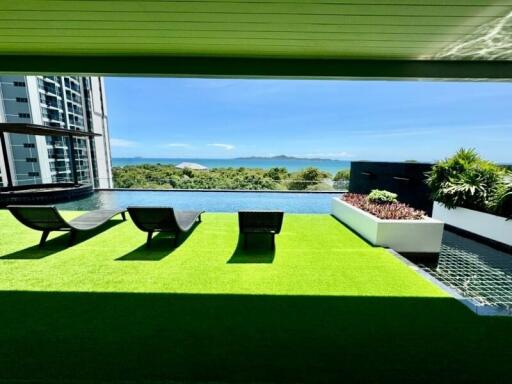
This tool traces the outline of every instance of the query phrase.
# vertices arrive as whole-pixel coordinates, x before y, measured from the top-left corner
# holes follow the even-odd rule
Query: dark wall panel
[[[366,194],[375,189],[381,189],[390,191],[398,194],[398,199],[402,202],[406,203],[413,207],[426,211],[430,215],[432,211],[432,202],[430,196],[430,192],[425,182],[426,177],[425,173],[431,170],[432,164],[426,163],[384,162],[355,161],[351,163],[351,175],[349,188],[349,192]]]

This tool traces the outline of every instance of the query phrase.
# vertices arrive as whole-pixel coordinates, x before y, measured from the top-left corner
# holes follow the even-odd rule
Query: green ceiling
[[[377,76],[393,75],[384,67],[396,62],[396,74],[431,77],[456,75],[455,67],[459,67],[461,76],[481,77],[494,71],[494,78],[510,78],[512,54],[512,0],[491,1],[485,0],[240,0],[114,1],[87,0],[0,0],[0,63],[0,71],[56,71],[133,74],[270,75],[272,67],[279,69],[275,75],[286,75],[286,67],[290,75],[318,76],[357,75],[358,70],[372,72]],[[376,67],[385,60],[383,68]],[[426,61],[432,65],[425,68]]]

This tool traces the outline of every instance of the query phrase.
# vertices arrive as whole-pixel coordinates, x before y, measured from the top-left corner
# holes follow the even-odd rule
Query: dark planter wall
[[[375,189],[387,190],[398,194],[398,199],[402,202],[406,203],[415,208],[424,210],[431,216],[433,203],[430,197],[430,192],[425,182],[426,177],[425,173],[431,170],[432,164],[424,163],[386,162],[355,161],[351,163],[351,172],[349,188],[349,192],[366,194]]]

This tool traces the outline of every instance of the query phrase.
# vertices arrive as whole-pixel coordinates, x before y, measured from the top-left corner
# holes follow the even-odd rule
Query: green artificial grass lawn
[[[263,247],[246,253],[239,246],[237,220],[235,214],[205,214],[202,223],[174,250],[170,238],[157,236],[152,250],[145,250],[145,234],[138,231],[132,223],[116,220],[92,237],[82,237],[77,245],[66,248],[67,234],[53,234],[43,251],[37,248],[40,233],[23,227],[5,211],[0,212],[0,381],[147,381],[326,382],[362,382],[366,383],[399,382],[508,382],[511,356],[512,318],[479,317],[384,250],[370,246],[329,215],[286,215],[282,233],[276,240],[276,252],[270,252]],[[72,217],[78,213],[68,212],[65,216]]]
[[[203,222],[175,249],[172,239],[163,235],[157,235],[150,250],[145,247],[146,234],[138,230],[130,220],[122,222],[120,216],[112,221],[110,227],[92,237],[82,236],[80,244],[67,248],[68,233],[55,232],[42,250],[37,247],[40,234],[20,224],[5,211],[1,211],[0,219],[3,224],[0,233],[0,274],[5,277],[0,281],[1,290],[132,292],[215,293],[230,294],[360,295],[371,296],[422,296],[443,297],[444,293],[418,275],[383,249],[370,246],[332,217],[327,215],[286,215],[281,233],[276,239],[276,251],[271,253],[266,246],[267,238],[257,239],[257,250],[246,252],[239,246],[237,216],[233,214],[203,214]],[[71,218],[78,213],[68,212],[64,215]]]

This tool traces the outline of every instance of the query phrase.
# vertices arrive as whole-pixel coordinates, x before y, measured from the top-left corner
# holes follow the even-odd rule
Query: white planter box
[[[333,215],[372,244],[378,246],[390,248],[398,252],[409,253],[439,253],[443,234],[444,223],[438,220],[426,217],[422,220],[386,220],[380,219],[368,213],[345,202],[339,198],[333,198],[331,209]]]
[[[447,209],[442,203],[434,202],[433,217],[443,221],[447,224],[507,245],[512,246],[512,220],[507,220],[506,218],[486,213],[459,207],[454,209]]]

